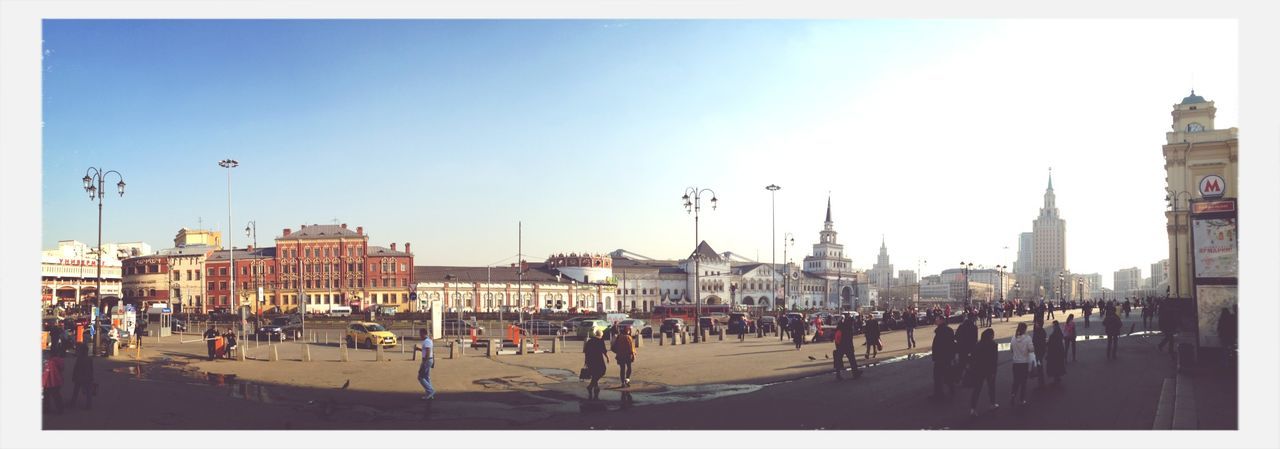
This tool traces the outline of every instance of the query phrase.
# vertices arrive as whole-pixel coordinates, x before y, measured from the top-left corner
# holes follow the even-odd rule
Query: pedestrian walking
[[[584,355],[584,367],[585,373],[591,382],[587,385],[588,399],[599,399],[600,388],[598,384],[599,380],[605,375],[609,359],[601,331],[595,330],[590,338],[584,345],[583,351]]]
[[[630,387],[630,377],[632,373],[632,364],[636,357],[636,350],[633,339],[630,334],[630,328],[620,329],[618,336],[613,340],[611,349],[615,354],[615,359],[620,367],[620,379],[623,387]]]
[[[965,374],[965,386],[972,389],[970,400],[970,416],[977,416],[976,407],[979,396],[985,383],[992,410],[998,409],[1000,404],[996,401],[995,380],[997,371],[998,357],[997,345],[994,340],[994,330],[989,328],[983,331],[981,338],[976,344],[968,367]]]
[[[1045,361],[1045,368],[1047,376],[1053,378],[1055,385],[1060,384],[1062,376],[1066,373],[1065,363],[1066,361],[1066,351],[1064,342],[1065,338],[1058,321],[1052,321],[1052,331],[1048,338],[1048,344]]]
[[[916,347],[916,343],[914,337],[914,332],[915,328],[918,324],[917,313],[916,309],[910,309],[904,318],[904,324],[908,349]]]
[[[1153,309],[1148,301],[1142,308],[1141,315],[1143,322],[1144,326],[1144,330],[1150,330],[1152,321],[1154,308]]]
[[[1048,319],[1054,319],[1055,317],[1054,310],[1055,312],[1055,306],[1053,302],[1052,301],[1048,301],[1047,307]]]
[[[843,380],[843,361],[847,359],[851,367],[854,379],[860,378],[862,373],[856,362],[856,353],[853,346],[854,331],[853,326],[854,320],[850,318],[845,318],[838,324],[835,336],[835,348],[833,352],[835,374],[837,380]]]
[[[217,348],[217,342],[218,334],[214,327],[209,327],[203,336],[207,344],[208,354],[208,360],[212,361],[215,360]]]
[[[1162,339],[1157,346],[1158,350],[1163,350],[1166,344],[1169,346],[1169,354],[1172,360],[1176,355],[1175,348],[1175,339],[1178,329],[1177,315],[1166,307],[1160,307],[1156,309],[1158,313],[1157,321],[1162,335]]]
[[[747,332],[748,324],[745,319],[739,322],[738,335],[739,341],[745,341],[745,337]]]
[[[45,351],[44,355],[42,377],[43,401],[43,408],[46,413],[51,409],[56,409],[58,415],[63,413],[63,401],[61,395],[61,387],[63,383],[63,360],[60,354],[55,351]]]
[[[1107,360],[1113,360],[1118,358],[1118,338],[1122,326],[1122,322],[1114,308],[1107,310],[1103,323],[1107,339]]]
[[[142,346],[143,338],[143,332],[147,327],[147,322],[144,318],[143,320],[139,320],[138,324],[135,328],[133,333],[135,344],[138,350],[140,350]]]
[[[1030,337],[1026,335],[1027,326],[1024,322],[1018,324],[1015,332],[1015,336],[1011,339],[1010,346],[1012,361],[1013,380],[1010,398],[1011,406],[1028,404],[1026,388],[1030,365],[1034,360],[1033,343]]]
[[[806,323],[801,319],[795,319],[791,321],[791,335],[796,349],[800,350],[804,342]]]
[[[1127,298],[1122,307],[1123,307],[1123,311],[1126,319],[1130,318],[1130,313],[1132,308],[1131,305],[1131,300]]]
[[[76,347],[76,358],[72,373],[73,391],[69,406],[74,407],[82,393],[85,398],[85,409],[91,409],[94,384],[93,359],[89,355],[87,345],[81,344]]]
[[[935,334],[932,345],[933,375],[934,392],[931,398],[937,400],[943,399],[943,386],[948,387],[950,394],[954,395],[955,389],[955,384],[952,380],[953,376],[953,366],[955,355],[955,343],[953,330],[947,325],[945,319],[940,317],[936,321]]]
[[[1045,379],[1045,369],[1044,364],[1047,351],[1047,334],[1043,326],[1043,322],[1036,321],[1032,333],[1032,340],[1036,362],[1032,374],[1038,378],[1038,388],[1043,388]]]
[[[786,339],[791,337],[791,331],[790,327],[789,318],[785,315],[783,315],[778,318],[778,324],[780,331],[780,341],[785,334]]]
[[[424,388],[424,395],[420,398],[425,401],[434,401],[435,392],[430,375],[431,371],[434,367],[434,346],[433,341],[428,334],[427,329],[419,329],[419,335],[422,339],[422,344],[414,348],[414,352],[411,356],[415,358],[418,352],[422,352],[422,357],[417,374],[418,383]]]
[[[1064,352],[1070,352],[1072,361],[1076,361],[1076,341],[1077,333],[1074,321],[1074,314],[1069,314],[1064,327]]]
[[[873,354],[878,356],[878,352],[883,349],[880,339],[880,329],[879,320],[872,318],[867,323],[864,333],[865,340],[864,345],[866,348],[864,355],[864,359],[869,359]]]
[[[972,318],[966,318],[957,328],[955,332],[955,350],[957,357],[957,365],[962,369],[968,366],[969,362],[969,358],[978,340],[978,329]]]
[[[61,325],[55,322],[49,330],[49,351],[58,352],[62,352],[65,333],[62,330]]]

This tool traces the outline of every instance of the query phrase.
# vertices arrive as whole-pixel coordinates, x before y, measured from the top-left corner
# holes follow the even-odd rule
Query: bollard
[[[310,349],[310,345],[303,344],[303,359],[301,359],[305,362],[311,362],[312,360]]]
[[[761,326],[757,325],[756,327],[757,331],[757,338],[763,338],[764,334],[763,332],[763,328]]]
[[[688,344],[688,332],[686,331],[682,331],[680,335],[680,338],[677,344],[684,345],[684,344]]]
[[[640,335],[639,338],[635,338],[635,347],[638,348],[642,347],[642,343],[644,339],[643,335]]]
[[[246,359],[246,352],[244,347],[240,345],[237,345],[237,349],[235,350],[237,359],[240,361],[245,361]]]
[[[340,341],[340,361],[345,362],[349,362],[349,355],[348,348],[345,341]]]
[[[278,346],[274,345],[269,345],[271,351],[269,355],[269,360],[272,361],[278,361],[279,359],[278,350]]]
[[[700,333],[695,340],[695,342],[706,342],[707,340],[708,334],[708,330],[704,328],[700,330]]]
[[[501,340],[497,340],[491,339],[488,346],[487,356],[490,358],[496,358],[501,347]]]
[[[560,338],[554,338],[553,336],[552,343],[551,353],[558,353],[560,348],[561,341]]]
[[[723,329],[721,329],[716,332],[718,335],[718,341],[723,341],[724,339],[725,333]]]
[[[457,347],[456,341],[450,341],[449,344],[449,359],[455,359],[457,356],[457,350],[456,345]]]
[[[375,351],[375,361],[381,362],[386,361],[383,346],[383,345],[379,343],[374,345]]]
[[[660,347],[665,345],[665,333],[660,333],[658,338]]]

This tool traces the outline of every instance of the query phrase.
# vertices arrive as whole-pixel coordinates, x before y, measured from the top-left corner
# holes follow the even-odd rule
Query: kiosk
[[[172,309],[166,304],[152,304],[147,310],[146,315],[148,336],[167,337],[171,335],[172,317]]]

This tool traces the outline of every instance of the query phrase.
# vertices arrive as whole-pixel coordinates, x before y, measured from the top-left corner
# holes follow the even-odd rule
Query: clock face
[[[1194,123],[1191,123],[1187,126],[1188,132],[1200,132],[1204,130],[1203,126],[1201,124],[1193,122]]]

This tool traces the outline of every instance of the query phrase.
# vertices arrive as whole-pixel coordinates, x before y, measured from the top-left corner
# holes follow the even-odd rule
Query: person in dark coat
[[[854,320],[850,318],[844,318],[839,324],[836,331],[835,344],[835,348],[833,352],[834,366],[837,380],[843,380],[843,360],[847,358],[852,368],[854,380],[859,378],[862,374],[856,362],[856,352],[853,346],[854,331],[853,326]]]
[[[992,410],[1000,408],[996,400],[995,381],[998,361],[997,354],[997,346],[994,340],[994,330],[989,328],[983,331],[981,338],[975,345],[965,377],[965,386],[973,389],[970,400],[970,416],[977,416],[976,407],[979,396],[985,383],[987,390]]]
[[[956,387],[952,380],[953,374],[953,366],[955,355],[955,338],[953,330],[948,326],[943,318],[936,319],[935,335],[932,343],[933,377],[934,391],[932,399],[940,399],[944,397],[942,393],[944,385],[948,387],[950,394],[954,394]]]
[[[790,331],[790,325],[788,317],[785,315],[781,315],[777,320],[778,326],[780,330],[779,332],[780,340],[782,339],[784,335],[789,338],[791,336]]]
[[[1121,320],[1114,307],[1107,310],[1103,323],[1107,339],[1107,360],[1118,359],[1118,338],[1122,325]]]
[[[1032,340],[1034,352],[1037,364],[1033,374],[1038,379],[1038,388],[1043,388],[1045,379],[1045,373],[1044,364],[1047,351],[1047,334],[1043,326],[1043,322],[1038,321],[1033,324]]]
[[[82,343],[76,347],[76,359],[72,374],[73,389],[69,405],[74,407],[77,402],[80,395],[83,394],[85,398],[85,409],[90,409],[92,404],[92,386],[94,381],[93,362],[93,358],[88,355],[88,346]]]
[[[1221,311],[1217,325],[1217,330],[1222,347],[1227,351],[1231,351],[1235,349],[1237,330],[1236,318],[1229,308],[1224,307]]]
[[[1058,321],[1052,321],[1052,331],[1048,338],[1048,345],[1046,353],[1045,364],[1046,375],[1054,379],[1054,384],[1059,384],[1063,375],[1066,373],[1066,348],[1064,342],[1064,335]]]
[[[880,333],[879,320],[873,319],[868,320],[864,333],[865,340],[864,344],[866,348],[864,355],[864,359],[868,359],[872,354],[873,350],[877,356],[880,349],[882,351],[882,345],[880,341]]]
[[[1043,323],[1045,318],[1045,313],[1046,309],[1044,304],[1045,303],[1041,302],[1037,304],[1033,304],[1033,312],[1034,316],[1033,321],[1037,323]]]
[[[914,330],[918,323],[917,313],[915,309],[909,309],[904,318],[904,325],[908,347],[908,349],[915,347],[916,343],[914,337]]]
[[[803,344],[806,333],[806,323],[801,319],[795,319],[790,321],[791,329],[791,333],[793,341],[797,350],[800,350]]]
[[[219,336],[216,330],[212,326],[203,335],[205,340],[206,340],[208,352],[208,358],[210,361],[215,360],[216,352],[216,341],[215,339]]]
[[[955,332],[955,351],[957,355],[957,362],[959,367],[967,367],[969,358],[978,340],[978,329],[972,318],[966,318],[958,327]]]
[[[599,330],[595,330],[592,335],[584,344],[583,350],[584,356],[584,366],[591,383],[587,386],[589,399],[599,399],[600,388],[598,384],[599,380],[606,374],[608,359],[608,353],[603,338],[603,332]]]

